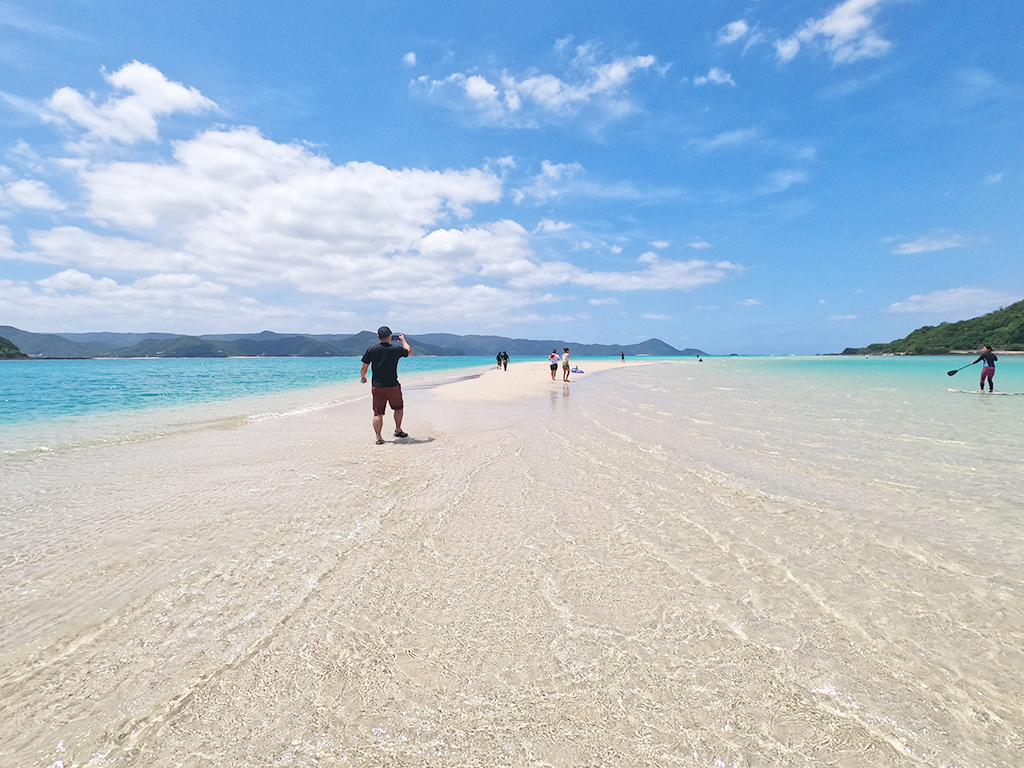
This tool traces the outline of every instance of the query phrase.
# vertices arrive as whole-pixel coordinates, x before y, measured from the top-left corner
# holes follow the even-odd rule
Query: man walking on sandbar
[[[400,359],[410,355],[411,347],[402,334],[397,335],[402,347],[392,345],[392,331],[385,325],[378,329],[379,343],[368,348],[362,358],[361,383],[366,383],[368,369],[372,366],[371,390],[373,413],[373,427],[376,434],[376,444],[383,444],[384,440],[381,434],[386,406],[391,405],[395,423],[394,436],[400,438],[409,437],[401,428],[404,411],[404,405],[401,388],[397,374],[397,366]]]

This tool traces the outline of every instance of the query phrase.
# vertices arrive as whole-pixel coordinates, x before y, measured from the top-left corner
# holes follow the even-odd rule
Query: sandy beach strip
[[[573,361],[588,373],[552,382],[545,362],[523,362],[439,386],[420,379],[406,386],[408,438],[374,446],[368,398],[133,444],[98,448],[21,466],[1,492],[5,530],[0,659],[0,765],[396,765],[409,766],[668,765],[879,766],[1008,764],[1019,748],[1021,716],[1004,690],[1022,690],[1020,656],[1001,622],[1022,612],[1019,598],[1007,597],[997,618],[985,603],[991,573],[966,558],[929,557],[882,526],[865,539],[865,517],[849,504],[773,491],[769,485],[700,458],[717,450],[673,383],[701,375],[695,361]],[[837,490],[838,498],[879,498],[910,511],[928,490],[879,485]],[[783,481],[788,464],[761,457]],[[840,466],[828,479],[832,487],[843,482]]]

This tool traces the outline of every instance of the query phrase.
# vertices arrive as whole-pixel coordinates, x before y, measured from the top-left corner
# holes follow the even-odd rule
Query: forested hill
[[[0,359],[24,359],[28,357],[14,344],[9,340],[1,336],[0,337]]]
[[[842,354],[911,354],[915,355],[946,354],[955,351],[975,351],[987,344],[998,350],[1024,351],[1024,300],[976,318],[953,323],[943,323],[937,326],[925,326],[914,331],[904,338],[887,343],[875,343],[863,348],[847,348]]]

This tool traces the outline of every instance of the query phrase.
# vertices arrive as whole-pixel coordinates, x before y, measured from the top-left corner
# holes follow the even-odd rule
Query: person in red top
[[[397,366],[400,359],[410,355],[411,347],[402,334],[397,335],[402,347],[392,345],[392,332],[386,325],[378,329],[379,343],[368,348],[362,358],[361,383],[366,383],[368,369],[372,366],[371,390],[373,410],[373,427],[376,434],[376,443],[380,446],[384,441],[381,434],[386,406],[391,405],[395,423],[394,437],[404,438],[409,436],[401,429],[404,412],[404,405],[401,388],[397,373]]]
[[[995,364],[998,358],[993,352],[991,346],[984,345],[982,354],[972,364],[979,362],[984,361],[984,365],[981,371],[980,385],[980,390],[984,391],[987,379],[990,393],[994,390],[993,382],[995,371]]]

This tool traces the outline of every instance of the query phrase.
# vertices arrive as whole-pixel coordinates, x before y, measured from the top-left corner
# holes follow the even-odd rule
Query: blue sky
[[[900,0],[596,3],[334,2],[35,2],[0,4],[0,323],[40,332],[97,331],[352,333],[386,323],[407,333],[450,332],[627,344],[653,337],[715,353],[823,353],[900,337],[922,325],[970,318],[1024,298],[1024,119],[1020,41],[1024,6],[1015,0],[982,3]]]

